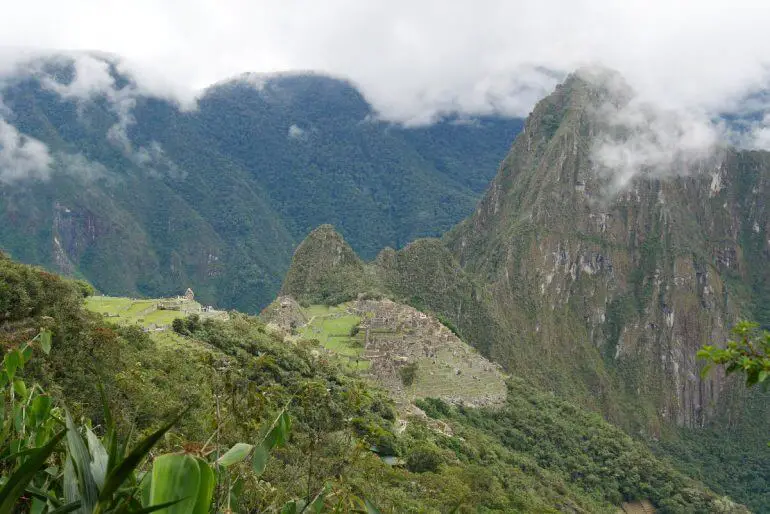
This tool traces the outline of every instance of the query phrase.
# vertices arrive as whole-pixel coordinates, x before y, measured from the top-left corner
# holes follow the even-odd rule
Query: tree
[[[727,342],[724,349],[713,345],[707,345],[697,352],[697,356],[708,361],[702,372],[702,376],[706,375],[715,364],[724,366],[726,374],[737,372],[745,374],[747,388],[759,383],[766,387],[770,384],[767,380],[770,375],[770,331],[760,329],[758,324],[746,321],[741,321],[735,325],[732,331],[735,339]]]
[[[400,376],[405,387],[411,386],[414,382],[417,376],[418,368],[419,366],[417,362],[413,362],[406,365],[399,370]]]

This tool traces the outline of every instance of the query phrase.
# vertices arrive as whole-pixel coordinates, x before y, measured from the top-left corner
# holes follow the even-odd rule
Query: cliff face
[[[603,87],[574,76],[537,106],[473,216],[454,229],[445,240],[466,270],[488,286],[491,308],[503,331],[496,344],[506,350],[508,367],[521,372],[537,368],[554,377],[568,371],[569,381],[554,380],[551,387],[587,397],[614,420],[628,420],[627,406],[644,411],[632,413],[646,431],[656,432],[658,423],[669,421],[686,426],[700,426],[713,414],[726,381],[717,374],[701,379],[695,353],[705,343],[724,340],[738,315],[769,321],[761,302],[767,285],[768,227],[766,204],[770,166],[766,154],[724,151],[718,156],[686,164],[673,164],[669,172],[635,179],[618,191],[608,192],[608,177],[593,157],[594,142],[606,129],[600,111],[620,107],[626,100]]]
[[[628,429],[656,436],[666,424],[698,428],[716,417],[729,402],[738,411],[743,403],[719,401],[731,389],[730,382],[716,372],[702,379],[695,355],[701,345],[725,340],[734,321],[741,316],[770,324],[768,258],[770,243],[766,200],[770,195],[770,157],[762,152],[741,152],[725,149],[699,159],[673,161],[669,169],[642,170],[620,188],[616,176],[597,161],[595,144],[614,130],[612,137],[631,137],[607,123],[607,111],[621,111],[629,101],[628,91],[614,77],[599,83],[573,76],[536,107],[473,216],[454,228],[443,240],[419,239],[398,252],[387,248],[371,264],[362,264],[338,234],[324,226],[297,249],[283,292],[314,301],[352,298],[360,292],[375,292],[440,314],[456,326],[463,338],[512,372],[538,385],[601,411],[607,418]]]

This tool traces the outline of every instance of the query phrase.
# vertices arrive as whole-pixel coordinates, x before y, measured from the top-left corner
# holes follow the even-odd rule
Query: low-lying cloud
[[[761,93],[770,83],[770,56],[766,48],[766,28],[770,23],[770,3],[747,0],[698,0],[667,1],[545,0],[538,2],[481,1],[477,2],[405,1],[297,0],[269,3],[238,0],[176,2],[140,0],[119,7],[95,0],[52,1],[6,5],[0,28],[0,76],[18,70],[16,63],[41,53],[35,47],[68,52],[74,49],[94,49],[121,56],[113,65],[134,79],[119,89],[102,63],[77,58],[77,77],[70,85],[50,85],[65,97],[110,94],[121,120],[110,135],[117,142],[130,124],[131,99],[142,93],[174,100],[183,108],[194,108],[196,96],[204,87],[244,72],[267,73],[309,69],[349,78],[361,89],[382,119],[409,125],[428,124],[447,114],[465,118],[489,114],[523,116],[568,73],[591,62],[619,71],[636,93],[634,102],[608,122],[615,132],[629,135],[628,141],[611,135],[595,149],[600,161],[618,168],[615,186],[620,187],[634,174],[684,168],[726,141],[752,148],[770,149],[770,105]],[[752,116],[737,129],[733,123],[721,124],[722,115],[740,115],[753,108]]]
[[[0,182],[9,183],[24,179],[43,179],[48,178],[53,160],[47,146],[38,140],[20,133],[15,127],[0,118]]]
[[[36,78],[41,86],[59,95],[62,99],[74,101],[78,108],[79,115],[84,116],[86,106],[95,99],[104,99],[117,120],[105,133],[105,138],[135,165],[148,171],[151,175],[183,179],[184,173],[167,158],[159,143],[153,141],[147,146],[135,146],[129,136],[129,128],[137,122],[132,112],[139,98],[150,96],[170,101],[183,111],[197,108],[195,95],[182,93],[168,86],[168,82],[139,67],[132,67],[119,57],[91,52],[73,52],[51,53],[26,51],[9,56],[7,52],[0,55],[0,94],[4,85],[31,77]],[[55,169],[74,174],[80,171],[81,178],[88,180],[105,175],[100,164],[87,162],[82,155],[57,153]],[[30,167],[25,174],[18,165],[16,171],[4,173],[8,182],[22,178],[48,178],[52,167],[50,154],[46,166]],[[0,119],[12,117],[12,111],[0,101]],[[33,149],[40,153],[45,146],[42,142],[28,138]]]
[[[608,92],[607,98],[591,113],[599,127],[591,144],[591,155],[604,198],[612,198],[618,193],[628,189],[636,178],[663,178],[690,175],[712,170],[719,165],[721,155],[731,133],[726,122],[708,115],[704,110],[691,108],[665,108],[639,97],[620,76],[611,72],[597,72],[590,70],[580,72],[581,77]]]
[[[95,0],[47,1],[6,5],[0,24],[0,45],[11,48],[0,55],[0,63],[26,52],[13,49],[33,47],[61,50],[99,50],[122,56],[122,70],[130,69],[147,91],[188,101],[203,87],[243,72],[274,72],[309,68],[353,79],[385,119],[414,123],[427,122],[446,111],[474,114],[501,113],[526,116],[534,101],[551,89],[555,81],[554,73],[567,73],[584,64],[597,62],[620,71],[637,91],[665,107],[698,106],[714,111],[767,82],[766,28],[770,22],[770,6],[766,2],[701,0],[665,1],[546,0],[539,2],[512,2],[497,0],[474,2],[409,1],[297,0],[269,3],[238,0],[176,2],[141,0],[116,6]]]

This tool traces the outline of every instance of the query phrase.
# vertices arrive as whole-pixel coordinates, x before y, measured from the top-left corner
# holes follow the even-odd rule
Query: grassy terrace
[[[362,358],[364,342],[364,333],[351,335],[353,328],[359,324],[362,318],[348,313],[344,305],[336,306],[312,305],[303,310],[309,321],[301,330],[299,336],[304,339],[317,339],[321,345],[339,355],[347,366],[351,369],[363,371],[370,367],[370,362]]]
[[[113,323],[124,325],[139,325],[146,328],[169,327],[175,318],[184,317],[195,312],[202,317],[223,317],[228,315],[222,311],[202,312],[200,303],[193,301],[181,301],[179,310],[166,310],[157,308],[159,304],[166,299],[136,299],[125,297],[91,296],[86,299],[86,308],[94,312],[100,313]]]

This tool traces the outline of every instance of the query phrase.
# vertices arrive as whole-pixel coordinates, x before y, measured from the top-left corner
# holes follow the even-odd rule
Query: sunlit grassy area
[[[344,363],[352,369],[367,370],[370,366],[370,362],[361,358],[364,351],[363,344],[363,334],[351,335],[352,329],[359,324],[362,318],[347,313],[345,306],[312,305],[304,309],[304,313],[311,321],[300,330],[300,337],[307,339],[317,339],[321,345],[342,357]]]
[[[170,310],[158,309],[158,305],[165,299],[134,299],[126,297],[92,296],[86,299],[85,305],[87,309],[102,314],[111,322],[123,325],[138,325],[148,328],[169,327],[175,318],[185,317],[190,313],[197,313],[202,317],[218,317],[223,318],[228,315],[222,311],[202,312],[200,303],[192,301],[182,301],[181,310]],[[183,340],[170,330],[156,331],[152,330],[150,333],[154,340],[161,342],[177,343]]]

